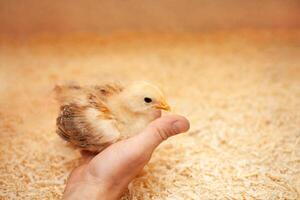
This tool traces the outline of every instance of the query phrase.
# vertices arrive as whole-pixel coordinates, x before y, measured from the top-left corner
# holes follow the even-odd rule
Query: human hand
[[[189,129],[189,123],[187,119],[180,116],[173,115],[159,118],[150,123],[143,132],[131,138],[113,144],[97,155],[96,156],[88,155],[84,155],[86,159],[86,163],[73,170],[67,182],[63,197],[64,200],[75,199],[87,199],[92,200],[97,199],[114,200],[119,199],[128,185],[149,161],[153,152],[158,145],[169,137],[186,131]]]

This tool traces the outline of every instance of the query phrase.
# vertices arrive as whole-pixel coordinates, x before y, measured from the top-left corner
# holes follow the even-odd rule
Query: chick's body
[[[77,148],[94,152],[99,152],[111,144],[121,139],[127,138],[141,131],[150,122],[160,116],[162,109],[168,110],[169,108],[161,91],[156,87],[148,83],[135,83],[126,87],[116,84],[109,84],[98,86],[89,86],[85,87],[75,86],[57,86],[55,90],[57,99],[60,105],[60,112],[57,118],[57,134]]]

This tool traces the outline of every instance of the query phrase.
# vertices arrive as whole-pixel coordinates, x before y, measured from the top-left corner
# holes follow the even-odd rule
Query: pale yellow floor
[[[300,31],[239,31],[237,32],[196,34],[190,35],[141,35],[112,36],[104,38],[93,36],[82,36],[58,38],[44,37],[20,44],[3,41],[0,52],[0,199],[60,199],[66,179],[71,169],[78,164],[79,153],[65,146],[55,133],[55,120],[57,109],[51,90],[55,84],[69,81],[73,81],[83,84],[94,84],[117,80],[123,82],[135,80],[148,80],[160,85],[165,91],[176,113],[184,115],[191,120],[191,131],[167,141],[154,153],[153,157],[139,177],[134,180],[129,193],[125,194],[124,199],[229,199],[300,199]]]

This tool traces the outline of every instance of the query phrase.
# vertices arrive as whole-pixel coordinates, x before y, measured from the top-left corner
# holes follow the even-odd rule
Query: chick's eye
[[[145,97],[144,100],[146,103],[151,103],[152,101],[152,99],[148,97]]]

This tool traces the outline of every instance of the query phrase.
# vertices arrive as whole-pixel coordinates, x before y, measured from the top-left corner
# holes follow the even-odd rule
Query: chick
[[[161,110],[170,110],[170,106],[166,102],[164,94],[155,86],[145,82],[137,82],[125,87],[118,84],[110,84],[95,86],[89,86],[83,87],[75,85],[55,86],[56,98],[60,105],[60,113],[56,120],[57,128],[57,134],[77,148],[88,151],[98,153],[111,144],[119,140],[127,138],[138,133],[145,128],[147,124],[157,118],[161,116]]]

